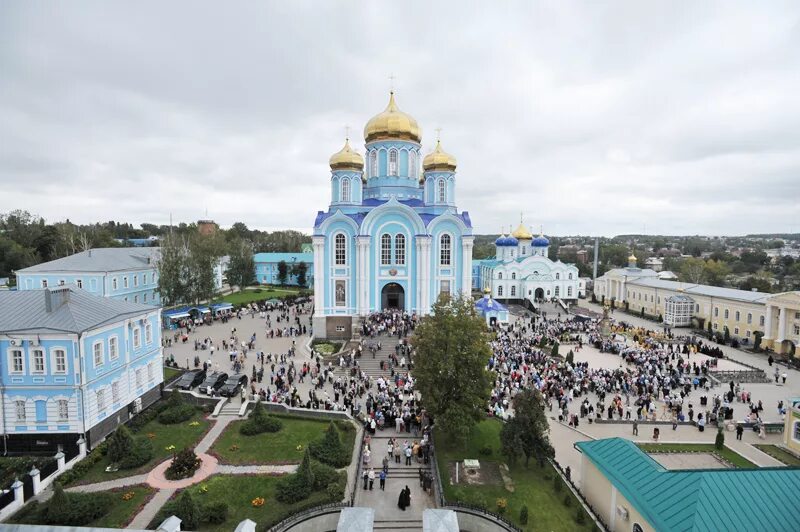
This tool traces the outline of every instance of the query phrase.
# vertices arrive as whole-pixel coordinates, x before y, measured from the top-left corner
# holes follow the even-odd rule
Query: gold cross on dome
[[[349,140],[349,133],[350,129],[349,125],[346,125],[345,127],[346,135],[346,139]]]
[[[437,142],[440,141],[440,137],[442,129],[443,128],[439,127],[435,129],[435,130],[437,134]]]
[[[390,81],[390,90],[393,91],[394,89],[394,81],[396,78],[393,73],[390,73],[389,77],[388,78]]]

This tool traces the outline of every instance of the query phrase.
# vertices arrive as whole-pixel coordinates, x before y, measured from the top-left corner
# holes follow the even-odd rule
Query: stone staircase
[[[230,399],[225,403],[219,413],[219,416],[233,416],[238,417],[241,406],[241,401],[237,398]]]

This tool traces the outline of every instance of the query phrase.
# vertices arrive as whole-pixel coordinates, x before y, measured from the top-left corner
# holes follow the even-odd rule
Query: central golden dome
[[[532,233],[524,226],[522,222],[521,222],[517,229],[511,235],[520,240],[531,240],[533,237]]]
[[[385,110],[372,118],[367,123],[364,130],[364,135],[366,143],[376,140],[393,139],[410,140],[419,143],[421,140],[421,131],[417,122],[413,117],[399,110],[395,101],[393,90],[390,94],[389,102]]]
[[[435,171],[439,170],[444,171],[454,172],[456,168],[456,161],[455,157],[442,150],[440,141],[438,139],[437,144],[434,150],[423,158],[423,169],[426,171]]]
[[[357,152],[353,150],[349,144],[349,139],[346,139],[345,145],[341,150],[330,157],[329,163],[332,170],[354,170],[361,171],[363,170],[364,162],[363,157]]]

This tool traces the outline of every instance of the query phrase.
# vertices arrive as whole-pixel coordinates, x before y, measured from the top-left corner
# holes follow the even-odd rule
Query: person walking
[[[406,457],[405,461],[405,465],[410,466],[411,464],[412,449],[410,445],[405,448],[405,457]]]
[[[385,470],[382,470],[379,475],[379,484],[380,490],[385,491],[385,485],[387,474]]]
[[[634,436],[638,436],[638,419],[634,419],[633,422],[633,434]]]
[[[363,480],[363,489],[366,490],[367,490],[368,482],[368,471],[366,470],[365,469],[362,476]]]
[[[737,424],[736,431],[736,439],[738,440],[742,440],[744,429],[742,424]]]
[[[369,491],[373,490],[373,486],[375,478],[375,475],[374,468],[371,468],[368,474],[369,486]]]

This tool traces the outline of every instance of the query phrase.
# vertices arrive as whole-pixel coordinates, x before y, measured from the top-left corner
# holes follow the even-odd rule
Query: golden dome
[[[522,222],[521,222],[517,229],[511,235],[519,240],[531,240],[533,237],[532,233],[524,226]]]
[[[385,110],[372,118],[368,121],[365,127],[364,132],[365,141],[369,142],[382,139],[395,139],[410,140],[419,143],[421,140],[421,132],[417,121],[409,115],[399,110],[395,101],[393,90],[390,94],[389,102]]]
[[[344,147],[338,152],[332,155],[329,161],[330,166],[332,170],[354,170],[363,171],[364,161],[362,156],[357,152],[353,150],[349,144],[349,139],[346,139]]]
[[[631,262],[636,262],[637,260],[636,256],[632,253],[628,258],[628,261]]]
[[[423,158],[423,169],[426,171],[437,171],[437,170],[454,172],[456,168],[456,158],[442,150],[440,141],[438,139],[435,149]]]

